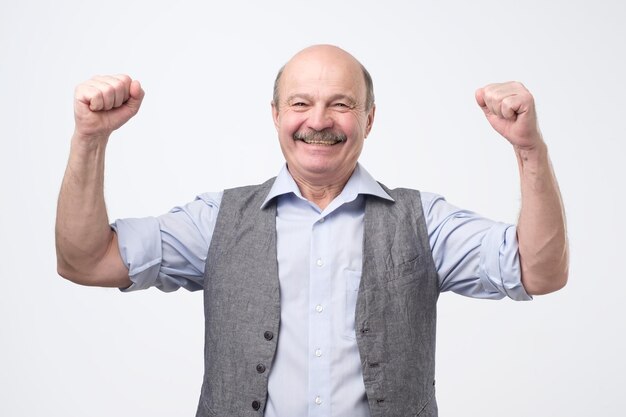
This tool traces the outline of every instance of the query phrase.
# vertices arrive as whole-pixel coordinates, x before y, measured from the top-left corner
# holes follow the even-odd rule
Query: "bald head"
[[[364,105],[366,111],[370,111],[374,104],[374,95],[372,78],[366,68],[353,56],[341,48],[331,45],[315,45],[304,49],[292,57],[279,71],[274,82],[273,97],[273,103],[278,109],[280,98],[280,88],[281,80],[285,74],[290,75],[291,70],[297,71],[298,66],[313,62],[317,63],[321,62],[336,65],[342,65],[350,66],[362,74],[363,88],[365,92]]]

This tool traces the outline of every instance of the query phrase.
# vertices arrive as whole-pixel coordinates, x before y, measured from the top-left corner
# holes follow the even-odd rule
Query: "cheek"
[[[282,133],[280,134],[291,136],[300,129],[305,120],[303,116],[297,114],[291,113],[286,113],[281,116],[279,131]]]
[[[364,136],[366,132],[367,121],[367,117],[364,117],[364,115],[359,113],[350,113],[348,117],[344,117],[342,125],[346,133],[348,132],[355,136]]]

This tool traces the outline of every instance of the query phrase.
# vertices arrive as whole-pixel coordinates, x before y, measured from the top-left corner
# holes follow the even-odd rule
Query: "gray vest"
[[[356,312],[356,336],[361,360],[364,384],[372,417],[437,417],[437,409],[434,386],[436,307],[439,291],[438,278],[431,253],[419,192],[405,189],[389,190],[383,187],[396,202],[367,196],[364,223],[363,265]],[[215,416],[224,417],[263,415],[268,393],[268,377],[276,351],[280,320],[280,299],[276,244],[276,206],[275,201],[260,209],[273,183],[273,179],[261,185],[225,190],[207,258],[204,280],[205,328],[205,371],[197,417]]]

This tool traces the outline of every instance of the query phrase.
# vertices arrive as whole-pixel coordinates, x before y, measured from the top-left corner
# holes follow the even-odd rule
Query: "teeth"
[[[345,135],[340,134],[336,134],[332,132],[326,131],[316,132],[306,133],[296,132],[293,136],[293,140],[300,140],[308,144],[329,146],[334,145],[338,143],[344,142],[346,139]]]
[[[339,141],[331,141],[313,140],[303,140],[304,142],[308,144],[323,145],[333,145],[337,143],[339,143]]]

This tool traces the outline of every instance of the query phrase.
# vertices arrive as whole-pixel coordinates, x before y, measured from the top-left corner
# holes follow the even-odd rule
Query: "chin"
[[[308,161],[304,163],[293,164],[289,165],[294,167],[301,175],[313,175],[317,177],[327,175],[331,175],[337,171],[337,166],[333,164],[328,161]]]
[[[323,165],[319,164],[321,165],[313,165],[303,166],[303,171],[306,172],[317,175],[325,175],[332,174],[336,170],[332,167],[327,165]]]

